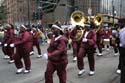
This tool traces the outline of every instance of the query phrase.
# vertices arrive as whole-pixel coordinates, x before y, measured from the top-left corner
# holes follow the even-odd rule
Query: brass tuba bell
[[[89,21],[88,17],[82,12],[80,11],[76,11],[72,13],[71,16],[71,24],[77,26],[75,25],[79,25],[83,27],[84,27],[84,24]]]
[[[71,16],[71,24],[74,26],[73,29],[76,28],[81,27],[78,29],[77,28],[77,33],[74,37],[73,41],[79,41],[82,37],[84,31],[84,27],[85,23],[87,23],[89,21],[88,16],[86,16],[83,12],[79,11],[76,11],[72,13]],[[77,24],[77,27],[76,26]]]
[[[93,20],[96,26],[97,25],[98,26],[102,24],[103,20],[103,18],[101,14],[98,14],[94,16]]]

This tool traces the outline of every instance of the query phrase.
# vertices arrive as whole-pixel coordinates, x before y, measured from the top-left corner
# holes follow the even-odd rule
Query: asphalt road
[[[88,61],[86,57],[85,60],[85,66],[86,72],[81,76],[80,77],[77,75],[78,71],[76,64],[76,62],[72,62],[72,50],[70,50],[68,51],[68,55],[69,63],[67,67],[67,83],[119,83],[120,75],[116,74],[116,71],[118,63],[118,56],[114,56],[114,52],[113,51],[111,47],[109,51],[105,50],[104,51],[104,56],[100,57],[96,56],[96,53],[95,55],[96,63],[95,75],[93,76],[89,76],[88,73],[89,72]],[[41,58],[36,58],[37,52],[35,47],[34,46],[35,51],[35,55],[32,55],[31,58],[32,65],[32,69],[31,73],[27,74],[21,74],[17,75],[16,72],[16,68],[14,64],[8,64],[8,61],[10,60],[4,60],[3,57],[4,56],[1,50],[0,51],[0,83],[44,83],[45,79],[44,78],[44,74],[46,67],[46,65],[47,61]],[[48,46],[46,43],[45,45],[41,45],[42,53],[45,53]],[[59,83],[58,78],[56,72],[54,74],[54,79],[53,77],[54,83]]]

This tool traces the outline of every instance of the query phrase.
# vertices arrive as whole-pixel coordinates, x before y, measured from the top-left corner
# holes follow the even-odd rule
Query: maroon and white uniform
[[[67,47],[68,39],[66,37],[62,36],[58,36],[57,38],[52,38],[52,39],[49,46],[47,50],[48,52],[48,61],[47,68],[45,74],[45,83],[53,83],[53,77],[52,79],[53,75],[53,74],[56,70],[57,72],[58,77],[59,75],[59,83],[66,83],[66,68],[68,63],[67,54]]]
[[[97,37],[97,41],[96,44],[97,42],[97,47],[99,51],[99,53],[102,53],[103,44],[104,34],[105,36],[105,32],[101,27],[96,33]]]
[[[40,34],[38,31],[34,32],[33,33],[33,46],[36,46],[37,50],[39,55],[41,55],[41,54],[40,41]]]
[[[73,29],[70,33],[70,38],[72,39],[72,43],[73,53],[73,57],[77,57],[78,55],[79,48],[80,46],[80,42],[82,41],[75,41],[74,38],[78,32],[78,30],[81,30],[78,28]]]
[[[82,38],[81,42],[80,47],[77,58],[78,59],[77,62],[78,69],[80,70],[84,69],[84,59],[83,59],[86,55],[87,54],[88,59],[89,63],[90,71],[94,71],[95,69],[95,61],[94,56],[95,48],[97,47],[96,44],[96,32],[93,30],[89,30],[91,31],[85,31]],[[88,40],[86,42],[82,40],[84,39],[84,38]]]
[[[27,70],[30,70],[31,68],[30,54],[32,46],[32,42],[30,41],[32,41],[32,37],[28,31],[24,31],[20,33],[18,37],[18,40],[14,42],[14,44],[16,48],[16,53],[14,57],[16,68],[17,66],[17,69],[23,68],[23,64],[21,60],[23,58],[25,66],[26,71]]]
[[[10,28],[9,27],[5,33],[4,40],[2,43],[3,47],[2,48],[4,54],[9,56],[11,61],[12,59],[13,61],[14,52],[14,48],[12,48],[11,49],[10,44],[15,41],[15,38],[14,29]],[[7,46],[3,46],[6,44],[7,44]]]

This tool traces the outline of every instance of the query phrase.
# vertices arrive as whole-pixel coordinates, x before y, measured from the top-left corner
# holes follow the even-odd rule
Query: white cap
[[[6,27],[11,27],[11,25],[10,24],[6,24]]]
[[[24,25],[21,25],[21,27],[22,27],[26,29],[28,28]]]
[[[34,30],[38,30],[36,28],[32,28]]]
[[[62,31],[63,31],[62,28],[54,24],[53,23],[52,27],[56,28]]]
[[[85,26],[90,27],[90,24],[85,24]]]

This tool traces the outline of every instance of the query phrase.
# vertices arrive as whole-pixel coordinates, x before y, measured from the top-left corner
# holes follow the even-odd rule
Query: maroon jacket
[[[4,45],[5,43],[9,44],[13,43],[15,38],[14,31],[14,29],[8,29],[6,33],[5,31],[5,35],[3,43]]]
[[[105,39],[110,38],[112,38],[112,31],[108,29],[108,30],[105,31],[104,37]]]
[[[105,33],[105,31],[101,29],[96,32],[97,38],[97,43],[98,43],[103,40],[101,39],[104,39]]]
[[[77,28],[74,28],[70,33],[70,39],[71,37],[72,41],[77,33]]]
[[[39,43],[40,41],[40,33],[39,32],[35,32],[34,34],[33,32],[33,43]]]
[[[69,39],[70,37],[70,33],[71,32],[67,31],[64,33],[65,34],[63,35]]]
[[[96,32],[93,30],[91,30],[88,34],[86,38],[87,38],[87,42],[82,42],[81,40],[81,46],[84,46],[88,48],[96,48],[97,47],[96,43],[97,39],[96,36]],[[82,40],[84,36],[86,31],[85,30],[82,38]]]
[[[78,30],[81,30],[78,28],[74,28],[70,33],[70,37],[72,40],[72,45],[73,43],[80,44],[81,43],[81,39],[78,41],[74,41],[74,38],[78,32]]]
[[[67,54],[67,47],[68,39],[66,37],[62,36],[57,40],[54,39],[56,38],[52,38],[49,46],[47,50],[48,51],[48,55],[49,57],[48,56],[49,61],[50,61],[56,64],[61,63],[68,63]]]
[[[14,44],[17,48],[18,46],[21,47],[27,54],[28,52],[28,55],[31,50],[32,46],[32,42],[30,41],[32,41],[32,37],[29,32],[25,31],[23,32],[22,32],[18,35],[20,35],[17,41],[14,42]]]

